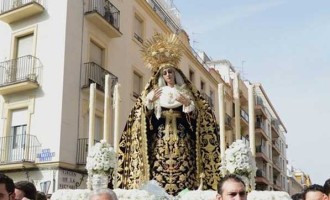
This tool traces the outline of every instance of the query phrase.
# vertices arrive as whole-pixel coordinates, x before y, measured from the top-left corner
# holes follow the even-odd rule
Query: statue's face
[[[175,72],[173,68],[165,68],[164,70],[163,68],[162,75],[165,81],[168,86],[174,86],[175,82]]]

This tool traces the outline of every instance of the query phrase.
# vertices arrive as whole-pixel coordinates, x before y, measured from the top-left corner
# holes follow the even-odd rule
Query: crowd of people
[[[47,196],[43,193],[36,190],[34,184],[28,181],[20,181],[15,183],[12,179],[4,174],[0,173],[0,200],[47,200]],[[216,200],[247,200],[247,193],[245,184],[243,180],[238,176],[234,174],[230,174],[220,179],[218,183],[217,190]],[[324,185],[314,184],[307,187],[300,193],[295,194],[291,196],[292,200],[330,200],[330,178],[325,181]],[[112,190],[108,189],[100,189],[102,190],[91,191],[89,196],[89,200],[118,200],[117,196]]]
[[[11,178],[4,174],[0,173],[0,200],[46,200],[48,199],[46,195],[42,192],[37,191],[36,187],[35,186],[32,182],[26,181],[19,181],[15,183],[14,182]],[[89,200],[118,200],[116,195],[112,190],[108,189],[101,189],[103,190],[91,191],[91,192],[89,196]]]

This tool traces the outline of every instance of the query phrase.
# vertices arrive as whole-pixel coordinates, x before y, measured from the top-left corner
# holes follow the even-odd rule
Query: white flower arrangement
[[[287,192],[279,191],[253,191],[248,194],[248,200],[291,200],[291,198]]]
[[[87,159],[86,169],[90,175],[97,174],[108,175],[115,169],[117,162],[117,158],[116,153],[112,147],[104,140],[102,140],[98,143],[97,143],[93,146],[88,154]]]
[[[232,143],[228,149],[226,149],[224,158],[222,158],[222,166],[220,167],[221,175],[224,176],[228,174],[235,174],[240,176],[244,179],[245,183],[247,180],[245,179],[248,179],[253,180],[255,175],[256,168],[254,158],[253,160],[252,154],[250,150],[242,140],[236,140],[236,141]],[[248,183],[252,185],[254,183]]]

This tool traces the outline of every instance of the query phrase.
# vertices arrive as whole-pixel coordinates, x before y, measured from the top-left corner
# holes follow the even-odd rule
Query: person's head
[[[101,190],[92,191],[89,196],[89,200],[118,200],[117,196],[116,195],[112,190],[108,189],[99,189]]]
[[[15,186],[13,180],[9,177],[1,173],[0,174],[0,200],[15,200]]]
[[[327,195],[326,197],[324,189],[321,185],[315,184],[313,184],[305,189],[303,195],[303,199],[306,200],[325,200],[327,199]]]
[[[36,188],[33,183],[26,181],[20,181],[15,183],[15,190],[16,200],[20,200],[24,198],[22,197],[25,197],[29,199],[33,199],[34,200],[36,197],[37,192]]]
[[[47,195],[46,197],[45,193],[37,191],[36,198],[34,199],[39,200],[47,200]]]
[[[325,193],[328,197],[330,200],[330,178],[326,180],[323,187],[324,187]]]
[[[301,193],[297,193],[291,196],[292,200],[303,200],[303,194]]]
[[[217,200],[246,200],[247,198],[246,190],[245,185],[241,178],[234,174],[229,174],[224,177],[219,181],[217,191],[218,192],[217,196]]]

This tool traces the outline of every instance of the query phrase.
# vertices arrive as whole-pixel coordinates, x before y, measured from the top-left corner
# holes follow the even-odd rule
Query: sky
[[[189,34],[191,44],[196,50],[203,51],[214,60],[228,59],[236,69],[240,71],[242,78],[254,83],[261,83],[287,130],[286,138],[288,146],[287,157],[290,165],[310,175],[312,182],[323,185],[324,181],[330,177],[330,125],[330,73],[330,0],[324,0],[195,0],[173,0],[174,4],[180,11],[182,28]]]

